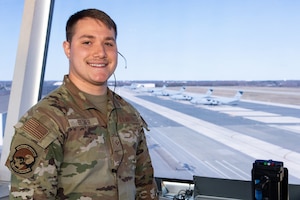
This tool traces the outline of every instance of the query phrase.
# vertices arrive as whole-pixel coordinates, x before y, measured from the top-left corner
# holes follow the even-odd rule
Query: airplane
[[[0,85],[0,95],[5,95],[10,94],[10,92],[11,88],[6,86],[7,85]]]
[[[237,91],[237,92],[233,98],[219,97],[202,98],[198,99],[193,99],[189,101],[193,104],[213,105],[236,105],[240,100],[243,94],[243,91]]]
[[[213,89],[208,89],[206,93],[204,94],[187,93],[178,94],[170,96],[171,99],[178,100],[185,100],[189,101],[193,99],[199,99],[206,98],[210,97],[213,91]]]
[[[142,84],[142,86],[135,88],[135,92],[139,93],[150,92],[151,92],[152,87],[151,89],[143,86]]]
[[[166,90],[166,86],[163,86],[165,87],[161,90],[157,90],[152,92],[153,95],[156,96],[169,96],[175,94],[173,95],[177,94],[180,94],[184,92],[185,91],[185,87],[184,86],[178,91],[170,90]]]
[[[163,87],[147,87],[144,85],[139,85],[139,86],[134,88],[133,90],[138,93],[151,93],[161,91],[165,89],[166,88],[165,84]]]
[[[165,90],[162,92],[163,96],[167,96],[178,95],[182,94],[185,90],[186,89],[185,86],[182,86],[180,90],[179,91],[169,90]]]
[[[162,85],[164,86],[162,87],[149,88],[148,87],[147,92],[151,93],[155,95],[156,93],[159,94],[163,92],[166,88],[166,85]]]
[[[153,91],[150,91],[152,95],[154,95],[154,96],[171,96],[172,95],[180,94],[183,93],[185,91],[185,87],[184,86],[182,88],[181,87],[179,91],[169,90],[166,89],[167,87],[165,85],[162,88],[157,88],[158,89],[154,88],[152,89]],[[153,90],[153,89],[156,89],[156,90]]]

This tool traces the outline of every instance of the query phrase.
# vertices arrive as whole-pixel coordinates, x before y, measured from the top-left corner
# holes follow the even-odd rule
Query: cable
[[[126,56],[124,56],[119,52],[117,53],[124,59],[125,65],[125,69],[127,69],[127,61],[125,57]]]
[[[121,147],[122,155],[119,163],[116,169],[114,167],[112,170],[113,173],[117,173],[118,170],[124,158],[124,148],[119,134],[118,127],[118,119],[119,119],[118,115],[118,111],[116,107],[115,100],[115,95],[116,95],[115,91],[117,84],[115,73],[113,73],[114,79],[113,97],[113,104],[116,115],[115,128],[115,134],[117,137],[119,141]],[[108,137],[112,138],[113,136],[111,135]],[[115,154],[114,150],[113,148],[113,151]],[[114,146],[113,144],[112,146]]]

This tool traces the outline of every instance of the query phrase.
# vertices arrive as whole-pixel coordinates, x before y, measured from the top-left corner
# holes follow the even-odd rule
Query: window
[[[300,150],[296,141],[299,141],[300,112],[299,107],[299,81],[300,29],[298,25],[300,18],[298,2],[248,1],[191,1],[183,1],[115,2],[82,1],[75,5],[69,2],[57,1],[55,5],[45,80],[54,82],[61,81],[68,68],[68,63],[62,48],[62,43],[65,39],[65,22],[72,13],[81,9],[93,7],[101,9],[109,14],[118,25],[118,49],[126,57],[128,69],[125,69],[124,61],[120,56],[119,65],[115,74],[118,85],[129,87],[129,85],[144,86],[143,89],[127,90],[123,87],[115,90],[125,96],[139,110],[150,126],[151,131],[147,133],[149,146],[155,168],[156,176],[165,178],[190,179],[195,175],[243,180],[250,180],[252,164],[256,159],[266,159],[283,160],[290,169],[290,182],[300,184],[300,173],[298,169],[291,167],[295,164],[293,156],[299,157]],[[184,96],[195,99],[210,89],[214,90],[212,95],[221,97],[210,101],[201,99],[198,105],[192,104],[190,100],[179,100],[174,97],[165,95],[160,91],[146,92],[148,86],[156,85],[156,89],[167,86],[164,91],[179,91],[181,87],[185,87]],[[242,100],[235,105],[215,105],[227,99],[234,100],[234,94],[242,89]],[[114,84],[113,76],[110,83]],[[212,105],[200,105],[204,103]]]
[[[157,177],[175,179],[185,179],[192,180],[193,175],[243,180],[250,180],[252,164],[256,159],[272,159],[282,161],[289,169],[289,182],[300,184],[300,150],[298,142],[300,138],[300,90],[299,71],[300,39],[299,14],[300,2],[292,1],[287,2],[261,1],[201,1],[193,0],[183,1],[175,0],[143,2],[107,1],[101,2],[94,0],[86,2],[82,0],[75,4],[70,1],[56,1],[54,9],[46,69],[43,95],[45,95],[60,84],[64,74],[68,73],[68,61],[63,52],[62,43],[65,39],[65,23],[70,15],[81,9],[95,7],[107,12],[115,21],[118,27],[118,49],[125,57],[127,65],[121,56],[115,73],[116,81],[113,76],[110,81],[112,87],[117,82],[116,90],[137,108],[149,125],[151,131],[147,133],[147,140]],[[212,95],[221,98],[198,98],[212,88]],[[224,97],[236,100],[235,93],[241,96],[241,100],[232,105]],[[2,44],[10,40],[9,49],[13,43],[17,44],[17,39],[2,38]],[[15,30],[20,22],[15,25],[8,24],[6,29]],[[6,48],[3,58],[12,56]],[[21,19],[21,8],[15,8],[17,13]],[[3,15],[2,19],[12,16],[10,12]],[[8,32],[18,37],[17,31]],[[171,94],[179,91],[183,89],[185,93]],[[7,76],[2,75],[2,79],[6,80]]]
[[[0,10],[1,32],[0,43],[2,44],[0,48],[1,50],[0,58],[1,62],[0,85],[0,144],[0,148],[3,144],[3,139],[6,119],[9,99],[10,90],[11,88],[14,70],[16,58],[16,54],[18,45],[20,31],[21,21],[22,21],[23,5],[22,3],[17,3],[13,1],[4,0],[0,2]]]

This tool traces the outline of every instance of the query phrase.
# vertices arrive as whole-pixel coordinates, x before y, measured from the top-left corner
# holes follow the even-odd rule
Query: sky
[[[63,52],[62,43],[65,39],[65,24],[69,16],[75,12],[87,8],[98,8],[109,14],[114,20],[118,27],[118,49],[127,59],[127,69],[123,59],[119,56],[119,63],[115,74],[117,80],[244,80],[248,81],[255,80],[300,80],[300,1],[296,0],[150,0],[66,0],[56,0],[55,2],[48,54],[46,67],[45,80],[62,80],[64,74],[68,73],[68,61]],[[0,48],[1,69],[0,80],[11,80],[13,76],[23,11],[23,0],[0,0],[0,23],[1,27]]]

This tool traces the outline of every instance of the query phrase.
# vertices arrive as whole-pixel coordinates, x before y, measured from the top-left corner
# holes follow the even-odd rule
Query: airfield
[[[194,105],[187,101],[172,100],[171,98],[163,96],[154,96],[148,93],[138,93],[128,88],[118,87],[114,90],[135,106],[149,125],[150,131],[146,132],[148,144],[154,167],[156,177],[176,179],[192,180],[194,175],[208,177],[243,180],[251,180],[251,174],[252,164],[256,159],[282,161],[288,170],[290,184],[300,184],[300,88],[246,87],[242,88],[228,87],[214,87],[213,96],[231,97],[238,89],[244,91],[244,95],[237,105],[219,105],[215,106],[203,105]],[[201,94],[206,92],[207,87],[188,87],[187,91]],[[177,90],[180,88],[167,88]]]
[[[187,101],[174,100],[167,96],[157,96],[144,92],[137,92],[126,87],[110,88],[134,105],[149,125],[150,131],[146,132],[147,140],[156,178],[193,181],[193,176],[216,178],[224,180],[240,180],[251,181],[251,172],[253,163],[256,159],[282,161],[288,170],[288,180],[289,184],[300,186],[300,87],[285,88],[281,87],[220,87],[213,87],[213,96],[226,97],[232,97],[238,89],[244,92],[240,101],[235,105],[195,105]],[[190,86],[184,91],[203,95],[209,88],[196,86]],[[8,199],[8,190],[7,183],[0,183],[0,199]],[[7,108],[9,94],[0,97],[2,110]],[[178,91],[181,87],[166,87],[170,90]]]

